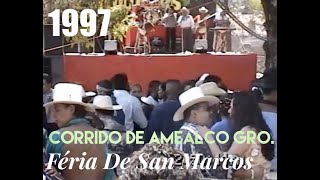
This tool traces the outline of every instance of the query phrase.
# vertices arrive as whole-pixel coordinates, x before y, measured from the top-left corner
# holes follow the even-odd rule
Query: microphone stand
[[[183,31],[184,31],[182,27],[180,25],[181,29],[181,39],[182,49],[182,53],[184,53],[184,41],[183,38],[184,40],[183,35],[184,35]]]

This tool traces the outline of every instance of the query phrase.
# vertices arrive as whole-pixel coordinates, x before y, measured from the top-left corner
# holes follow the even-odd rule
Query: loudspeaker
[[[207,39],[195,39],[194,47],[194,51],[199,53],[203,53],[207,51],[208,49],[208,44]]]
[[[117,51],[117,41],[115,40],[104,40],[104,50],[107,51]]]

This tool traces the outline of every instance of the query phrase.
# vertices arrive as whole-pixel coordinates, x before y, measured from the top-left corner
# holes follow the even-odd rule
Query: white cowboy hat
[[[89,97],[96,96],[96,93],[91,91],[87,92],[85,92],[85,97]]]
[[[199,79],[196,83],[195,86],[197,87],[201,85],[201,83],[202,85],[204,80],[206,80],[204,79],[210,75],[208,73],[204,73]]]
[[[226,91],[218,87],[216,83],[214,82],[209,82],[202,84],[199,86],[205,95],[218,96],[219,96],[223,95],[227,93]]]
[[[186,11],[189,12],[189,9],[185,7],[182,7],[181,9],[181,13],[182,11]]]
[[[81,85],[70,83],[59,83],[55,85],[53,91],[53,101],[50,102],[43,105],[44,107],[49,108],[49,106],[60,103],[65,104],[75,104],[80,105],[84,107],[86,111],[92,112],[96,112],[95,111],[89,104],[83,102],[82,99],[82,98],[86,96],[83,86]]]
[[[258,79],[262,78],[264,74],[262,73],[258,73],[260,72],[256,73],[256,79]]]
[[[149,97],[141,97],[141,101],[146,104],[155,106],[159,104],[158,103],[152,96],[147,96]]]
[[[206,13],[208,12],[208,9],[203,6],[199,9],[199,12],[203,13],[201,12]]]
[[[176,112],[174,115],[173,120],[175,121],[179,121],[184,119],[184,111],[190,107],[198,103],[203,102],[207,102],[211,105],[217,104],[221,101],[216,97],[212,96],[205,96],[200,87],[194,87],[186,91],[179,96],[179,99],[181,106]]]
[[[122,109],[122,106],[120,105],[113,105],[111,97],[106,95],[97,95],[99,96],[95,96],[94,100],[93,98],[93,102],[92,104],[95,109],[106,110],[118,110]]]

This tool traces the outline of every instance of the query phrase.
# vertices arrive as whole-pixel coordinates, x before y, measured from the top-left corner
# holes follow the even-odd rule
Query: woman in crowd
[[[277,169],[277,73],[276,69],[271,68],[266,72],[265,72],[262,78],[256,80],[253,84],[253,92],[256,96],[256,97],[259,101],[260,99],[259,106],[262,111],[262,114],[264,119],[268,125],[271,130],[275,143],[275,157],[272,161],[272,171],[276,171]]]
[[[43,105],[47,108],[53,107],[56,122],[60,129],[58,130],[59,134],[54,134],[51,140],[60,141],[56,144],[51,141],[47,141],[47,145],[46,149],[48,154],[55,153],[61,154],[61,156],[55,156],[57,163],[53,163],[55,166],[69,150],[69,154],[65,155],[69,158],[72,157],[82,157],[83,152],[86,152],[86,158],[94,157],[97,158],[96,164],[97,166],[95,170],[85,171],[79,169],[79,162],[74,162],[72,169],[67,169],[59,170],[64,178],[70,180],[90,179],[91,180],[112,180],[114,174],[112,170],[104,170],[105,163],[107,152],[104,144],[80,144],[72,141],[70,144],[63,144],[61,134],[65,131],[75,132],[76,131],[84,133],[90,131],[94,133],[97,129],[93,128],[90,124],[89,120],[86,119],[87,112],[95,112],[91,105],[82,102],[82,98],[85,96],[85,92],[82,86],[80,85],[69,83],[60,83],[55,85],[53,93],[53,101]],[[67,168],[70,162],[65,163]]]
[[[229,111],[231,116],[232,121],[232,125],[235,131],[242,131],[244,134],[239,136],[246,136],[249,131],[253,131],[257,134],[262,131],[265,131],[271,134],[271,131],[262,116],[262,114],[257,102],[256,102],[254,97],[250,93],[246,92],[236,92],[231,103],[231,107]],[[242,178],[262,179],[263,176],[270,171],[271,167],[271,161],[274,157],[274,144],[271,143],[272,139],[266,144],[260,144],[255,137],[255,143],[239,143],[234,142],[231,147],[226,153],[234,157],[253,158],[252,167],[251,171],[244,171],[234,172],[232,176]],[[210,144],[209,146],[212,154],[216,156],[224,154],[216,144]],[[206,127],[198,127],[199,133],[202,136],[210,130]],[[266,136],[261,136],[261,140],[266,140]],[[208,140],[213,140],[213,136],[209,136]],[[238,136],[234,138],[240,139],[242,138]]]

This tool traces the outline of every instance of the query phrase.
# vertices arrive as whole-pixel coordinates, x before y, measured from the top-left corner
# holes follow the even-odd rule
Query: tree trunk
[[[264,24],[267,34],[267,41],[264,43],[263,48],[265,52],[266,56],[265,63],[265,68],[267,69],[271,67],[276,67],[277,65],[277,0],[261,0],[262,5],[264,10],[265,18],[266,20]]]
[[[47,5],[47,13],[51,13],[52,9],[52,0],[48,0]]]
[[[232,41],[231,36],[232,38],[231,31],[227,31],[226,33],[227,33],[226,37],[227,45],[227,51],[232,51]],[[228,0],[224,0],[223,2],[225,6],[227,9],[228,11],[229,9],[229,5]]]

